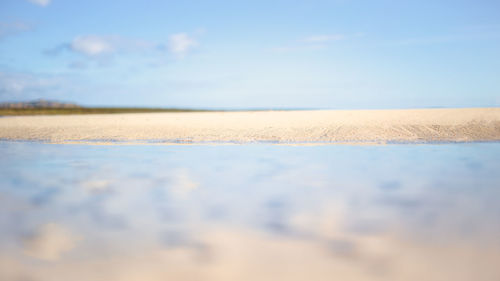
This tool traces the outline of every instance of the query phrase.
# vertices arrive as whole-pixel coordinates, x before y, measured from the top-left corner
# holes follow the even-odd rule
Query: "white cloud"
[[[59,259],[62,254],[69,251],[75,247],[79,238],[73,235],[69,230],[64,227],[54,223],[48,223],[43,225],[31,236],[24,240],[25,253],[29,256],[48,261],[55,261]]]
[[[104,35],[100,36],[96,35],[81,35],[83,36],[78,36],[68,43],[63,43],[51,49],[45,50],[44,53],[48,55],[57,55],[66,50],[69,50],[86,56],[92,58],[101,58],[119,52],[141,52],[154,50],[158,45],[145,40],[125,38],[120,36],[110,35]]]
[[[22,22],[0,22],[0,39],[4,38],[8,36],[17,34],[23,32],[28,31],[32,29],[32,25]]]
[[[94,57],[112,53],[114,50],[113,41],[111,38],[92,35],[87,35],[83,36],[79,36],[74,39],[70,44],[70,49],[78,53],[80,53],[90,57]]]
[[[51,77],[45,77],[34,75],[29,73],[7,72],[0,72],[0,98],[18,98],[21,96],[30,96],[38,94],[42,89],[46,89],[50,90],[57,86],[59,82],[57,78]]]
[[[32,3],[43,7],[48,6],[51,2],[51,0],[27,0]]]
[[[331,35],[313,35],[305,38],[301,41],[308,43],[324,43],[328,42],[341,40],[345,38],[344,37],[342,34],[333,34]]]
[[[178,34],[174,34],[169,37],[168,46],[169,51],[179,58],[181,58],[185,56],[190,50],[197,46],[198,46],[198,42],[193,38],[191,37],[186,33],[176,33]]]
[[[7,101],[27,101],[41,98],[51,100],[70,101],[82,94],[89,85],[87,84],[82,84],[80,80],[70,75],[60,74],[52,74],[37,72],[4,71],[0,70],[0,100]]]
[[[178,58],[182,58],[188,54],[194,47],[198,46],[197,40],[192,36],[185,33],[179,33],[170,35],[167,43],[150,41],[136,38],[129,38],[116,35],[79,35],[69,42],[64,42],[52,48],[44,50],[44,54],[51,56],[56,56],[67,51],[82,55],[90,59],[95,60],[103,64],[108,63],[115,55],[122,54],[162,55],[161,51],[166,50],[172,55]],[[82,68],[80,64],[69,64],[73,68]],[[197,33],[201,33],[199,30]]]

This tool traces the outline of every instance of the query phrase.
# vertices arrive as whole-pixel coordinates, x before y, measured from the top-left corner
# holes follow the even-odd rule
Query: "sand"
[[[51,143],[97,143],[101,144],[144,143],[176,144],[183,143],[246,143],[257,142],[289,144],[352,143],[362,144],[371,143],[400,143],[500,141],[500,108],[466,108],[462,109],[370,110],[335,110],[289,111],[220,112],[172,113],[106,114],[100,115],[21,116],[0,118],[0,139],[4,140],[41,141]]]

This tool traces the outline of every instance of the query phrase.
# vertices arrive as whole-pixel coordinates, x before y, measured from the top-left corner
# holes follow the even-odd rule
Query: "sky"
[[[437,0],[330,0],[179,1],[157,0],[0,0],[0,102],[33,100],[39,98],[71,102],[92,106],[131,106],[209,108],[288,108],[349,109],[452,107],[500,107],[500,0],[443,1]]]

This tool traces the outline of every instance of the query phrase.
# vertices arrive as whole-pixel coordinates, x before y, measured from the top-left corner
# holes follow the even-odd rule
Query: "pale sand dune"
[[[106,143],[121,142],[130,143],[153,142],[169,143],[190,142],[196,143],[201,142],[239,143],[258,142],[299,143],[376,143],[399,142],[437,142],[500,141],[500,108],[471,108],[467,109],[427,109],[405,110],[332,110],[296,111],[225,112],[165,113],[46,116],[25,116],[0,118],[0,140],[21,140],[44,141],[54,143],[84,143],[93,142]]]

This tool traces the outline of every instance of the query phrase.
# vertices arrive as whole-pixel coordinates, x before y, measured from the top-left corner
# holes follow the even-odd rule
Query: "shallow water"
[[[350,146],[346,145],[306,146],[248,145],[130,146],[51,145],[36,143],[0,142],[0,280],[10,281],[105,280],[454,280],[500,280],[500,143],[429,145]]]

